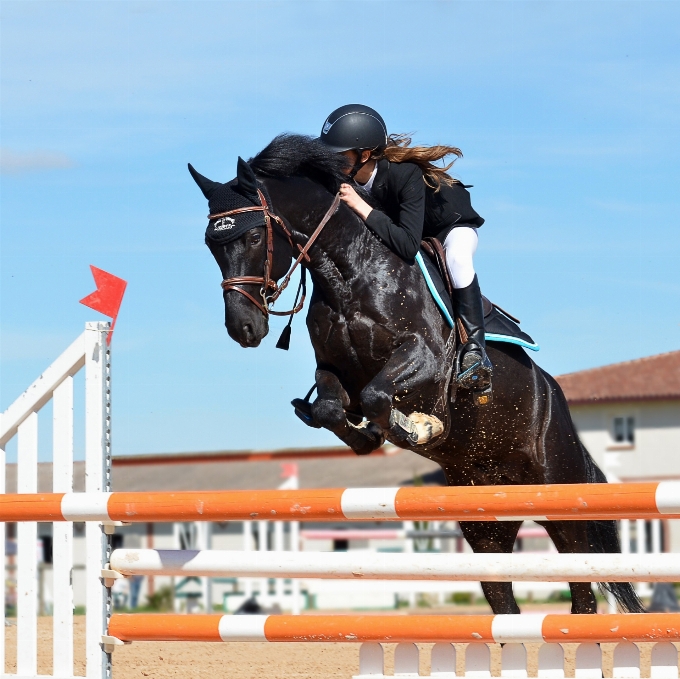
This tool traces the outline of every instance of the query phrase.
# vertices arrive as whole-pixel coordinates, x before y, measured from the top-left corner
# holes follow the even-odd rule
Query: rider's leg
[[[447,266],[455,290],[465,288],[471,284],[475,275],[473,259],[478,245],[478,236],[475,228],[461,226],[451,230],[443,243]]]
[[[456,314],[463,326],[467,335],[467,344],[463,345],[458,380],[461,386],[472,387],[476,390],[487,390],[490,386],[493,367],[486,353],[483,306],[480,290],[473,263],[473,258],[477,248],[478,240],[476,229],[469,227],[458,227],[451,230],[444,242],[447,265],[454,287],[454,303]]]

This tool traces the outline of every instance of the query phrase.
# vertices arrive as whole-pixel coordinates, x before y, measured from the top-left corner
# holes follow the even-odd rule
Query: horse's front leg
[[[443,432],[443,425],[440,420],[428,413],[411,413],[407,415],[397,408],[400,398],[406,399],[418,391],[437,388],[435,382],[437,371],[436,357],[423,338],[415,334],[407,334],[399,338],[399,343],[382,369],[361,392],[360,399],[362,410],[366,418],[382,427],[387,432],[387,438],[394,443],[416,446],[426,443]]]
[[[384,442],[383,430],[369,422],[356,426],[349,422],[344,409],[350,405],[349,397],[336,375],[326,370],[317,369],[315,376],[318,397],[312,405],[312,414],[316,422],[323,427],[330,430],[359,455],[367,454],[381,447]]]

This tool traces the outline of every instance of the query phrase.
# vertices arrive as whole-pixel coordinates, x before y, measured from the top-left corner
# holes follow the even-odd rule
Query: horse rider
[[[320,141],[348,158],[347,177],[377,200],[384,210],[371,207],[349,182],[340,186],[341,200],[356,213],[379,239],[403,259],[411,262],[419,250],[423,237],[435,237],[442,243],[448,270],[454,290],[453,301],[455,313],[467,336],[460,350],[460,370],[456,378],[460,386],[491,394],[492,364],[486,353],[482,296],[472,260],[478,245],[477,229],[485,222],[471,206],[469,193],[464,185],[446,173],[462,153],[458,148],[450,146],[411,146],[411,139],[404,135],[388,135],[384,120],[377,111],[365,105],[349,104],[334,110],[323,124]],[[443,168],[432,163],[451,155],[455,156],[454,160]]]

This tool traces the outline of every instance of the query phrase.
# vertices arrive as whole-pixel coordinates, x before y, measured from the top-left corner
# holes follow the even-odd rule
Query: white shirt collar
[[[366,191],[371,192],[374,181],[377,173],[378,167],[378,163],[376,162],[373,170],[369,178],[365,184],[357,184],[360,186]]]

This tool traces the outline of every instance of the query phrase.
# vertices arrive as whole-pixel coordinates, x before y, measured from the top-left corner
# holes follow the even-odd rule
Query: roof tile
[[[556,379],[562,388],[570,405],[593,402],[631,401],[650,400],[673,400],[680,399],[680,350],[558,376]]]

